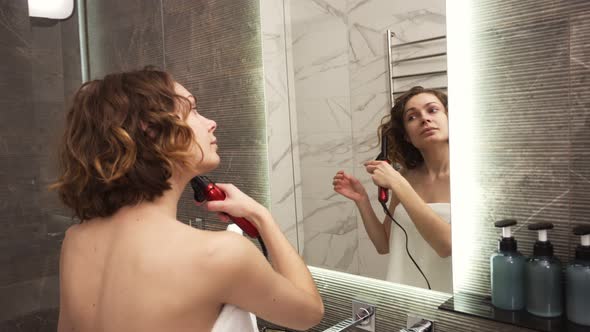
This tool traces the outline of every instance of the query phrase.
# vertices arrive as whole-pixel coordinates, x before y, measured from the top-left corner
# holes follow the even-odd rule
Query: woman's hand
[[[367,172],[371,174],[371,177],[375,185],[384,188],[390,189],[394,189],[397,183],[398,183],[404,179],[402,175],[392,167],[392,165],[385,161],[372,160],[374,161],[368,161],[364,163]]]
[[[339,170],[333,179],[333,186],[334,191],[356,202],[358,202],[364,199],[369,198],[364,187],[357,178],[344,172],[345,171]]]
[[[217,186],[225,193],[226,197],[224,201],[206,201],[203,205],[208,211],[217,212],[223,221],[229,221],[228,217],[221,213],[225,213],[235,217],[243,217],[254,223],[264,214],[268,213],[268,210],[263,206],[247,195],[245,194],[232,184],[216,183]],[[255,224],[256,228],[260,225]]]

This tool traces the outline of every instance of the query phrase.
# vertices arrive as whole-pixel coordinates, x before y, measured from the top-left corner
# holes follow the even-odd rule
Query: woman
[[[273,263],[272,267],[249,240],[232,232],[210,232],[189,227],[176,219],[178,201],[187,183],[195,176],[215,169],[220,162],[215,135],[216,123],[198,113],[194,96],[164,72],[145,68],[139,71],[114,74],[84,84],[77,92],[67,117],[63,146],[60,154],[62,173],[54,186],[63,202],[74,211],[80,223],[67,229],[60,256],[60,302],[59,331],[250,331],[254,328],[248,312],[284,327],[303,330],[317,324],[323,316],[323,304],[308,269],[278,228],[269,211],[232,185],[218,184],[227,194],[227,200],[205,203],[208,210],[246,218],[254,224],[264,240]]]
[[[395,100],[395,105],[380,127],[380,132],[388,138],[388,160],[402,166],[401,172],[396,171],[387,161],[369,161],[364,164],[375,185],[391,190],[393,194],[389,206],[389,211],[408,233],[410,251],[435,290],[452,292],[451,244],[448,127],[447,96],[441,92],[420,87],[414,87]],[[333,180],[334,191],[354,201],[359,209],[365,228],[378,253],[383,254],[391,253],[386,280],[422,287],[427,285],[417,269],[406,254],[404,236],[400,228],[395,229],[390,218],[386,216],[383,223],[379,222],[363,185],[352,175],[339,170]]]

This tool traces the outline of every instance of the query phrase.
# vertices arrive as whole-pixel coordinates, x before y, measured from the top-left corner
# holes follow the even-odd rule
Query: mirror
[[[405,252],[403,232],[394,226],[395,249],[389,254],[379,254],[363,225],[362,218],[354,202],[334,191],[332,179],[340,169],[356,177],[365,188],[378,219],[383,222],[385,215],[377,199],[377,189],[362,163],[376,158],[380,151],[377,129],[392,105],[392,98],[417,85],[446,92],[446,78],[445,1],[426,0],[410,2],[378,0],[368,1],[327,1],[299,0],[261,7],[265,54],[266,98],[272,99],[277,89],[284,88],[290,115],[282,121],[277,120],[276,103],[267,103],[272,190],[290,183],[293,190],[288,204],[296,213],[299,251],[309,265],[427,288],[426,283]],[[451,257],[440,258],[424,239],[409,221],[409,250],[429,279],[435,290],[452,293]],[[277,52],[285,57],[286,77],[276,77],[277,63],[270,60]],[[279,145],[275,139],[287,129],[290,133],[289,148],[272,148]],[[281,194],[272,200],[273,211],[284,211],[286,195]],[[290,158],[291,180],[287,181],[282,164],[288,164]],[[439,190],[446,193],[446,199],[434,200],[448,203],[448,178],[445,187]],[[450,213],[450,204],[440,204],[440,208]],[[396,219],[403,214],[401,207],[394,212]],[[447,278],[439,278],[444,269]],[[447,279],[442,284],[436,279]],[[427,201],[434,197],[422,197]]]
[[[210,47],[196,22],[216,24],[231,29],[223,22],[208,22],[209,13],[198,6],[185,11],[182,6],[162,5],[160,1],[145,2],[138,11],[137,4],[118,6],[105,2],[88,2],[88,41],[90,77],[99,76],[110,71],[153,64],[172,71],[201,97],[200,106],[213,119],[220,105],[242,110],[241,115],[252,114],[249,134],[227,125],[219,139],[234,143],[233,137],[251,137],[253,142],[242,141],[239,148],[224,149],[226,161],[241,157],[246,148],[251,156],[267,152],[257,145],[263,140],[257,115],[260,99],[266,103],[271,194],[271,207],[277,221],[292,243],[298,248],[308,264],[386,280],[390,256],[380,255],[368,237],[354,203],[333,191],[332,178],[340,168],[358,178],[368,191],[378,220],[385,218],[376,200],[377,192],[362,163],[375,158],[379,152],[376,128],[391,106],[390,91],[404,91],[413,86],[446,87],[446,75],[435,74],[446,68],[446,56],[440,56],[395,63],[399,60],[444,53],[445,41],[441,40],[391,48],[391,62],[388,57],[388,38],[393,46],[445,35],[445,3],[434,0],[422,0],[409,3],[385,0],[361,1],[266,1],[250,4],[248,13],[258,17],[247,20],[254,23],[240,29],[239,44],[221,43],[209,54],[204,54]],[[258,69],[260,58],[245,51],[259,50],[261,30],[265,80],[264,99],[256,83],[260,73],[251,69],[247,80],[239,75],[216,86],[201,84],[199,72],[210,69],[205,78],[224,73],[221,64]],[[245,181],[263,183],[266,179],[240,176],[234,165],[228,162],[217,177],[246,189]],[[198,44],[199,37],[207,47],[201,49],[198,57],[176,51]],[[411,265],[412,275],[399,268],[402,277],[410,276],[417,287],[425,286]],[[125,15],[130,23],[112,25],[110,19]],[[275,102],[287,109],[286,118],[279,118]],[[258,160],[243,165],[245,173],[261,164]],[[176,31],[175,25],[192,27],[181,33],[165,33],[165,30]],[[227,90],[239,91],[239,96],[220,99],[216,96],[228,96]],[[395,34],[391,39],[386,34],[388,28]],[[437,289],[452,292],[450,285]],[[412,74],[429,72],[434,74],[414,76]],[[263,198],[262,190],[252,190]],[[390,63],[392,76],[397,77],[390,83]],[[448,271],[451,258],[447,258]]]

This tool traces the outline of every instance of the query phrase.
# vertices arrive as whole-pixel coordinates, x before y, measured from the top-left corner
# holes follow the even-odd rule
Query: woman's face
[[[436,142],[447,142],[449,137],[448,132],[448,118],[446,110],[439,99],[435,95],[428,93],[421,93],[410,98],[406,103],[403,116],[404,126],[406,130],[407,140],[418,149],[423,149]]]
[[[205,117],[198,113],[196,106],[196,100],[194,96],[179,83],[175,83],[175,91],[177,94],[187,98],[191,104],[191,110],[187,119],[186,118],[187,123],[192,129],[196,139],[202,150],[202,156],[201,151],[196,145],[193,148],[198,161],[202,159],[197,165],[199,169],[204,172],[214,169],[219,165],[220,159],[219,155],[217,153],[217,140],[214,135],[214,132],[216,128],[216,122]]]

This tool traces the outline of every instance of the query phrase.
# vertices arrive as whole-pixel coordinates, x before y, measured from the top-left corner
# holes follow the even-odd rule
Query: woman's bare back
[[[215,302],[223,288],[223,279],[213,275],[215,255],[215,239],[219,237],[212,232],[196,230],[175,220],[154,214],[149,215],[117,213],[114,217],[101,220],[94,220],[73,226],[67,231],[61,254],[61,294],[60,331],[210,331],[223,304]]]

